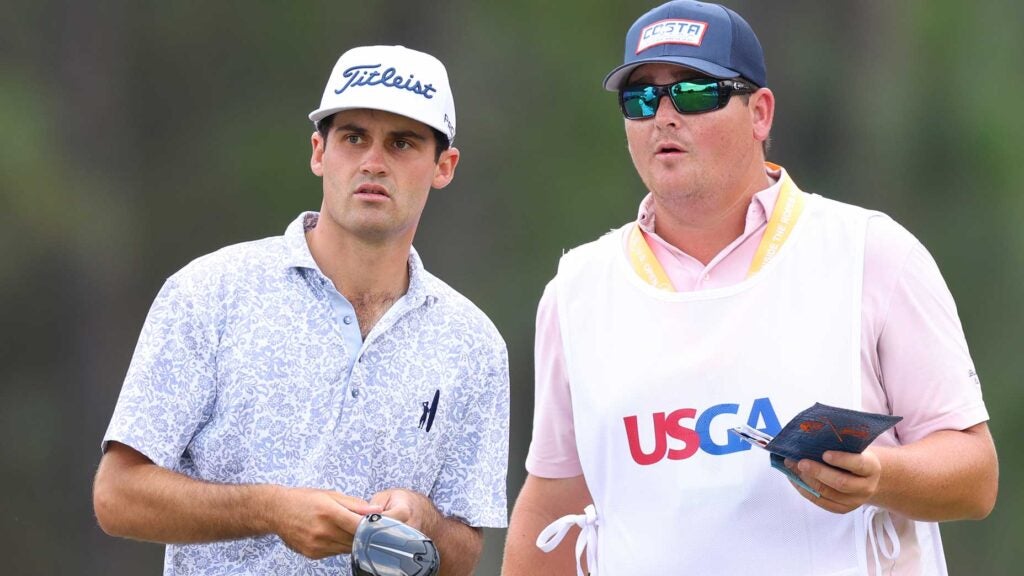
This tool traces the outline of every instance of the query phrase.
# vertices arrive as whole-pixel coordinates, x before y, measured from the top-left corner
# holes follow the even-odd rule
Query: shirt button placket
[[[361,393],[361,389],[360,384],[362,379],[363,365],[363,353],[360,351],[357,356],[355,364],[353,365],[349,383],[350,388],[349,393],[350,397],[354,399],[358,399]]]

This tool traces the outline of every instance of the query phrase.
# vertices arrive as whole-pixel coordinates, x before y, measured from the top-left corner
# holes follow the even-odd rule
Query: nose
[[[367,148],[361,159],[360,168],[361,173],[371,176],[384,176],[387,172],[387,166],[384,157],[384,151],[382,146],[375,143]]]
[[[659,98],[658,106],[654,118],[658,126],[666,126],[677,127],[681,121],[681,116],[675,108],[668,95],[664,95]]]

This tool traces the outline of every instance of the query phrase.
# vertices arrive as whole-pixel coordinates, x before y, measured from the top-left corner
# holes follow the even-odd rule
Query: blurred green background
[[[532,346],[535,306],[562,252],[634,217],[644,190],[629,161],[615,98],[599,86],[604,74],[621,61],[624,32],[635,18],[657,2],[627,0],[484,2],[178,2],[13,0],[0,11],[0,430],[0,542],[7,574],[158,574],[163,546],[112,539],[96,528],[91,505],[91,482],[105,429],[148,307],[164,279],[192,259],[227,244],[281,233],[297,212],[320,207],[320,182],[308,171],[310,112],[338,55],[352,45],[401,44],[430,52],[447,64],[456,96],[462,161],[453,185],[431,196],[416,242],[427,267],[468,296],[490,315],[507,340],[511,359],[513,415],[509,483],[510,505],[523,481],[532,410]],[[951,574],[1010,574],[1024,534],[1021,455],[1024,297],[1024,116],[1019,109],[1024,81],[1024,4],[1015,2],[905,1],[732,1],[760,35],[778,105],[770,159],[785,165],[803,189],[887,212],[916,234],[935,256],[954,295],[982,382],[1001,459],[1001,494],[989,519],[942,526]],[[497,574],[505,532],[490,530],[479,575]]]

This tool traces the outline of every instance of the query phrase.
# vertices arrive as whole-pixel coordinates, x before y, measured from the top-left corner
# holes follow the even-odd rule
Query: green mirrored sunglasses
[[[619,91],[620,106],[626,118],[636,120],[646,119],[654,117],[663,96],[668,96],[676,110],[681,114],[696,114],[716,110],[725,106],[733,94],[748,94],[757,90],[756,86],[741,80],[720,80],[708,78],[686,80],[666,85],[640,84],[627,86]]]

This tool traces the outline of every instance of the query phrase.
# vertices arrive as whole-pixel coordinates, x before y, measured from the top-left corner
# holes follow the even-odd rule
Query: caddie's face
[[[458,150],[451,148],[442,153],[435,163],[436,143],[430,128],[422,123],[400,115],[376,110],[358,109],[337,112],[325,141],[318,132],[313,132],[311,166],[313,173],[322,178],[324,196],[320,224],[332,227],[336,233],[348,235],[370,243],[401,241],[411,242],[431,188],[443,188],[452,180],[459,155]]]
[[[698,200],[736,187],[732,181],[736,174],[744,173],[752,162],[759,163],[764,159],[758,134],[765,122],[758,119],[757,107],[752,104],[759,95],[755,94],[749,100],[735,94],[724,108],[697,114],[679,114],[667,97],[663,97],[653,118],[642,120],[624,120],[629,151],[639,175],[660,206],[667,207],[674,202]],[[705,75],[677,65],[652,63],[637,68],[630,77],[629,84],[651,84],[664,85]],[[761,140],[767,137],[766,130]]]

